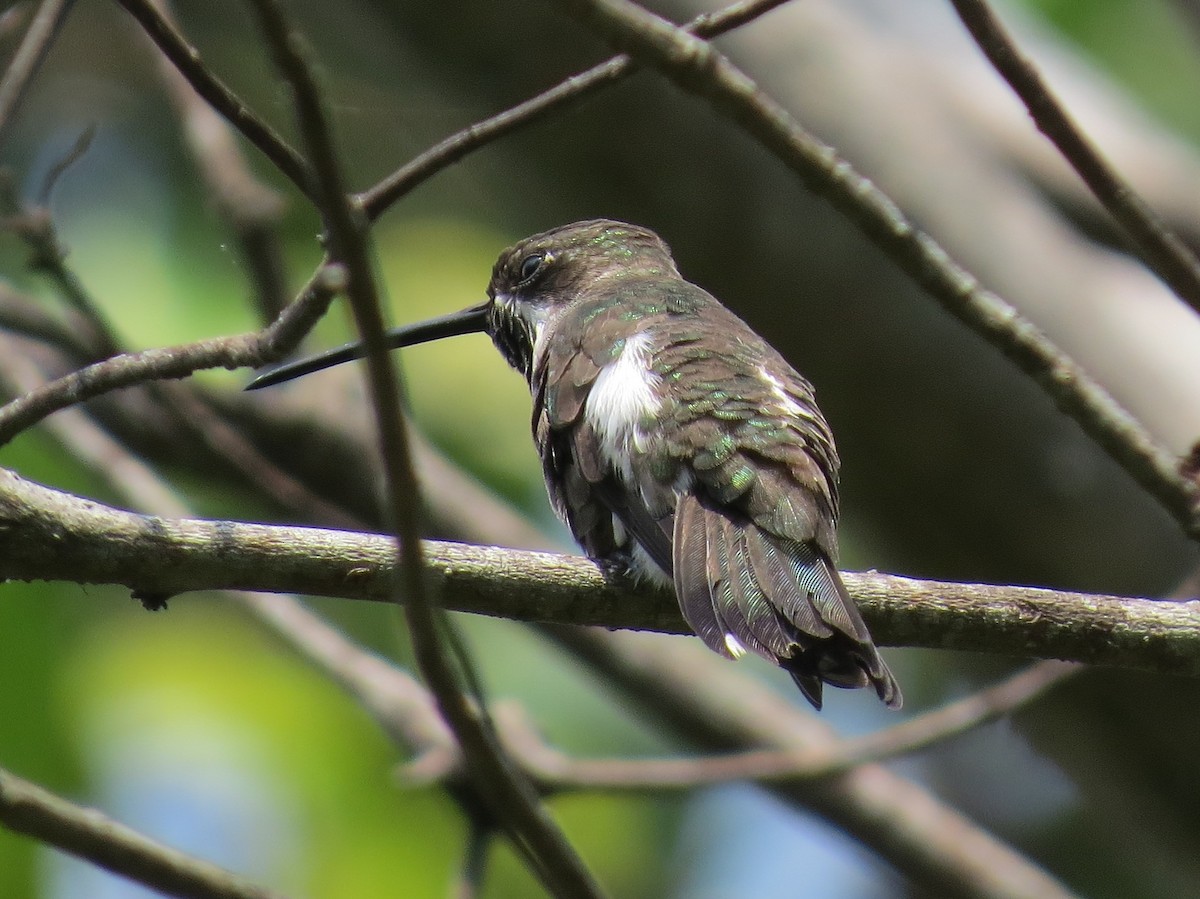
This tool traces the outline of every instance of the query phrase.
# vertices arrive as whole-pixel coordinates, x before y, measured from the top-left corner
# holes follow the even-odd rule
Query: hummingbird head
[[[664,276],[679,277],[668,246],[654,233],[644,228],[615,221],[599,219],[574,223],[528,237],[502,252],[494,266],[485,302],[449,315],[392,329],[387,334],[389,348],[398,348],[465,333],[486,332],[509,364],[529,380],[542,341],[565,310],[598,288],[611,289],[611,279]],[[331,351],[267,369],[246,386],[249,391],[270,386],[362,357],[365,353],[361,344],[355,342]]]
[[[567,308],[597,289],[610,289],[612,278],[647,276],[679,276],[668,247],[655,233],[637,226],[604,219],[573,223],[526,238],[501,253],[494,267],[487,291],[489,302],[487,331],[506,360],[529,380],[540,342]]]

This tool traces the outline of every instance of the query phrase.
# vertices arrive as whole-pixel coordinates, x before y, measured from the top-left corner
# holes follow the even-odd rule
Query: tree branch
[[[213,368],[257,367],[278,359],[293,348],[312,325],[324,313],[335,294],[344,287],[341,266],[327,264],[322,266],[300,295],[271,325],[259,332],[113,356],[63,376],[0,407],[0,447],[52,413],[113,390],[159,379],[183,378],[199,370]]]
[[[1037,127],[1055,146],[1117,223],[1122,227],[1149,267],[1181,298],[1200,312],[1200,262],[1178,236],[1172,232],[1130,185],[1113,168],[1082,131],[1043,80],[1037,68],[1018,48],[985,0],[950,0],[959,17],[985,56],[1023,102]]]
[[[256,886],[225,870],[156,842],[91,809],[80,807],[0,768],[0,823],[11,830],[27,835],[161,892],[186,899],[282,899],[281,894]]]
[[[448,137],[411,160],[372,187],[357,196],[368,217],[375,219],[417,186],[474,151],[507,135],[581,101],[602,88],[617,84],[636,71],[638,67],[627,55],[622,54],[564,80],[554,87],[498,114],[471,125]],[[704,37],[716,37],[750,22],[779,6],[787,0],[746,0],[734,3],[718,12],[701,14],[683,27],[692,33]]]
[[[662,791],[684,790],[731,781],[793,781],[829,778],[862,766],[916,753],[1012,713],[1084,669],[1069,663],[1043,660],[994,685],[900,723],[857,737],[840,739],[818,749],[757,749],[721,756],[617,759],[580,759],[548,745],[517,706],[505,706],[499,718],[507,747],[545,790]],[[408,768],[417,772],[422,781],[455,775],[452,760],[444,760],[444,770],[436,770],[423,759]]]
[[[71,0],[43,0],[29,25],[21,42],[0,83],[0,147],[3,146],[19,105],[32,78],[39,68],[73,4]]]
[[[754,81],[711,45],[627,0],[558,0],[562,6],[617,47],[658,70],[684,90],[700,95],[770,150],[812,190],[828,199],[949,312],[978,333],[1032,377],[1091,437],[1174,516],[1188,536],[1200,541],[1200,488],[1180,475],[1179,460],[1161,446],[1109,393],[1010,304],[984,288],[929,235],[917,228],[891,199],[828,146],[803,129],[779,103],[760,90]]]
[[[137,515],[43,487],[0,468],[0,578],[15,580],[58,580],[125,585],[137,595],[168,597],[188,591],[230,589],[388,601],[393,590],[395,543],[384,536],[318,529]],[[845,579],[878,641],[886,644],[1054,658],[1188,676],[1200,676],[1200,601],[1170,602],[1019,587],[925,581],[872,572],[846,573]],[[591,562],[575,557],[431,541],[425,544],[431,587],[446,608],[520,620],[689,633],[669,592],[632,592],[605,580]]]
[[[117,0],[120,4],[141,26],[162,52],[201,96],[274,164],[276,168],[294,183],[299,190],[315,202],[315,188],[308,162],[278,134],[270,125],[251,110],[203,61],[198,50],[192,46],[156,6],[153,0]]]
[[[784,781],[763,786],[785,801],[811,809],[873,849],[931,895],[946,899],[1073,899],[1074,894],[1036,864],[918,786],[876,765],[865,765],[829,779]],[[621,693],[624,700],[642,708],[658,729],[668,729],[694,745],[719,753],[769,746],[799,753],[825,750],[838,740],[832,728],[816,716],[803,711],[774,689],[731,667],[695,641],[664,641],[643,635],[554,627],[544,629]]]
[[[421,503],[407,435],[396,371],[385,339],[383,315],[368,248],[367,219],[347,197],[338,154],[320,92],[316,85],[303,36],[289,23],[278,0],[253,0],[262,31],[274,55],[276,66],[291,87],[298,125],[306,145],[314,173],[316,201],[324,220],[331,258],[346,266],[347,296],[359,335],[365,347],[368,390],[375,416],[378,445],[385,475],[386,518],[395,530],[400,567],[392,573],[391,593],[405,596],[405,610],[417,663],[463,752],[467,776],[492,816],[509,834],[535,874],[552,894],[577,897],[599,897],[603,893],[575,850],[548,813],[528,778],[508,759],[482,711],[468,700],[444,651],[433,605],[428,598],[419,517]]]
[[[212,201],[234,234],[263,319],[268,322],[280,314],[287,301],[285,266],[282,247],[278,232],[285,204],[282,196],[255,177],[228,122],[202,97],[165,55],[152,48],[162,80],[178,116],[183,136]],[[150,0],[163,18],[174,25],[167,0]]]

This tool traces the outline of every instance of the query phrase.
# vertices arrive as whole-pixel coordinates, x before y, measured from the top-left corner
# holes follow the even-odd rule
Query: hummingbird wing
[[[752,651],[784,667],[813,705],[820,709],[823,683],[846,688],[872,686],[888,706],[899,707],[902,695],[835,569],[838,461],[829,428],[817,407],[811,386],[734,315],[714,302],[701,320],[680,317],[663,325],[664,343],[654,359],[655,371],[675,385],[671,408],[663,410],[660,451],[690,473],[690,489],[678,494],[673,533],[674,576],[680,604],[687,620],[711,648],[726,655]]]
[[[612,459],[612,446],[607,446],[584,409],[602,371],[620,357],[626,343],[619,333],[601,327],[578,330],[574,339],[565,338],[550,345],[531,374],[534,437],[542,459],[546,485],[557,514],[566,523],[589,557],[606,567],[653,575],[637,563],[639,549],[668,581],[672,572],[671,521],[666,507],[656,517],[639,497],[630,493]]]
[[[814,706],[821,707],[823,683],[846,688],[872,686],[887,705],[900,706],[900,691],[835,569],[838,461],[829,428],[816,406],[811,386],[749,328],[699,288],[681,280],[670,281],[668,298],[629,317],[596,315],[583,303],[549,340],[531,372],[534,430],[552,503],[589,556],[604,566],[646,573],[655,567],[673,583],[685,619],[711,649],[730,658],[752,651],[784,667]],[[632,302],[608,296],[606,308]],[[670,386],[646,395],[647,384]]]

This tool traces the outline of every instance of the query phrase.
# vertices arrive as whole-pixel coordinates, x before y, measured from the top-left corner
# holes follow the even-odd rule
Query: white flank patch
[[[779,408],[787,414],[797,417],[812,420],[813,416],[812,412],[800,405],[789,395],[781,382],[761,364],[758,369],[760,375],[771,387],[772,392],[778,401]]]
[[[640,428],[643,419],[654,414],[660,405],[656,390],[660,378],[649,367],[651,337],[644,331],[631,336],[616,359],[601,369],[589,394],[584,409],[585,418],[597,435],[602,456],[609,466],[618,473],[627,485],[633,485],[634,481],[630,456],[633,451],[642,447],[645,437]]]
[[[658,565],[640,543],[634,541],[631,547],[631,560],[630,571],[638,578],[644,581],[664,587],[669,588],[673,587],[672,579]],[[614,524],[616,519],[614,515]],[[618,544],[622,541],[618,540]]]

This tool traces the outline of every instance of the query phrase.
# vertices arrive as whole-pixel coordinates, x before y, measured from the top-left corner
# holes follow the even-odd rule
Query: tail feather
[[[901,689],[874,645],[858,609],[826,555],[813,544],[781,538],[748,521],[735,520],[726,511],[712,508],[694,495],[681,497],[676,509],[673,554],[676,589],[685,619],[710,647],[728,657],[746,648],[786,669],[810,704],[820,710],[824,685],[847,689],[871,687],[888,707],[899,708],[902,702]]]

